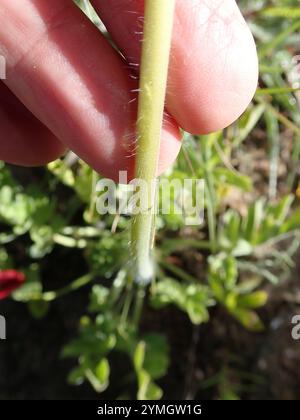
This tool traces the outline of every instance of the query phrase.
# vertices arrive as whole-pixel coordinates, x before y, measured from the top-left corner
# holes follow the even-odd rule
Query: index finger
[[[258,77],[258,63],[255,43],[248,27],[237,5],[235,0],[177,0],[169,75],[169,84],[166,104],[168,109],[181,127],[190,132],[197,134],[206,133],[219,130],[229,125],[241,115],[251,100],[257,87]],[[138,69],[140,54],[144,8],[144,0],[92,0],[93,4],[114,40],[134,69]]]

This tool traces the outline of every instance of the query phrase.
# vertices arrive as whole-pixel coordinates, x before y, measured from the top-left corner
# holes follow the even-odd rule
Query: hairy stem
[[[134,216],[132,226],[132,251],[135,264],[135,272],[137,279],[141,282],[146,283],[150,281],[154,273],[151,252],[154,232],[156,197],[156,177],[160,145],[167,80],[175,4],[176,0],[145,0],[145,9],[144,36],[143,42],[141,65],[139,102],[137,126],[138,143],[136,161],[135,178],[142,182],[139,186],[140,211]]]

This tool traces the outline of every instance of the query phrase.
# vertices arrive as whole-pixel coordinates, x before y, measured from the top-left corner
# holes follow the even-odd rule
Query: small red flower
[[[10,270],[6,270],[0,271],[0,300],[4,299],[9,296],[12,292],[20,287],[25,282],[26,278],[24,274],[24,273],[11,269]]]

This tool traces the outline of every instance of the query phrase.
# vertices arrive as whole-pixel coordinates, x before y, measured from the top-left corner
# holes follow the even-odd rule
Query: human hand
[[[91,0],[94,6],[115,42],[125,57],[126,62],[113,48],[96,27],[91,23],[71,0],[0,0],[0,55],[5,57],[7,64],[7,78],[0,85],[0,159],[19,165],[37,165],[44,164],[60,156],[66,148],[70,148],[95,169],[108,177],[117,178],[119,170],[127,170],[132,175],[134,156],[138,62],[140,55],[143,7],[143,0]],[[163,127],[159,171],[166,169],[175,159],[180,149],[180,127],[190,132],[200,134],[224,128],[240,116],[251,100],[257,85],[258,68],[256,50],[252,36],[234,0],[177,0],[166,107],[172,117],[167,117]]]

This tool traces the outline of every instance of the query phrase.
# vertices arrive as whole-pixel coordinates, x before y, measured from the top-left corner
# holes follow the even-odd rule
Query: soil
[[[267,285],[269,300],[266,306],[259,313],[265,325],[265,332],[258,334],[248,332],[220,307],[212,309],[210,322],[194,328],[185,315],[171,306],[157,312],[148,308],[143,315],[142,332],[160,332],[167,335],[171,351],[171,364],[168,374],[160,383],[166,399],[212,399],[238,396],[243,399],[300,400],[300,341],[292,338],[292,318],[300,312],[300,258],[296,258],[296,266],[289,279],[279,286]],[[0,399],[40,399],[44,400],[57,399],[81,400],[88,399],[117,399],[124,390],[124,385],[120,379],[128,361],[117,353],[112,361],[112,381],[108,391],[98,396],[87,383],[79,387],[68,386],[66,378],[72,367],[76,365],[76,361],[60,357],[61,349],[76,335],[79,317],[85,313],[90,287],[88,286],[54,302],[45,318],[40,320],[33,319],[26,306],[10,300],[0,301],[0,313],[7,318],[7,341],[0,341]],[[264,135],[259,133],[245,144],[249,158],[236,157],[236,167],[243,173],[248,173],[252,178],[258,195],[266,195],[269,168]],[[62,286],[62,279],[66,283],[86,272],[87,268],[81,255],[72,253],[72,262],[67,259],[69,254],[60,249],[46,258],[42,270],[44,285],[51,290]],[[296,168],[290,167],[290,144],[288,132],[283,137],[279,171],[278,188],[280,196],[286,193],[286,175]],[[187,270],[201,278],[205,256],[185,253],[185,261]],[[244,200],[237,196],[236,201],[231,197],[231,207],[235,201],[237,209],[243,213]],[[296,191],[300,169],[296,169],[294,185]],[[126,391],[134,399],[134,382],[132,388]],[[18,249],[12,249],[14,256],[18,254]]]
[[[270,298],[268,303],[260,314],[266,326],[265,333],[255,334],[246,331],[220,308],[212,310],[210,323],[194,328],[185,316],[176,309],[170,308],[157,312],[149,309],[145,313],[141,328],[145,331],[155,331],[167,334],[171,349],[172,362],[168,374],[161,382],[166,399],[215,399],[219,397],[223,387],[237,394],[243,399],[300,400],[300,341],[293,340],[291,334],[293,316],[300,313],[300,285],[298,280],[300,271],[299,263],[292,277],[278,288],[270,287]],[[53,303],[47,316],[41,320],[34,320],[24,305],[8,300],[0,302],[0,312],[7,317],[8,340],[0,342],[0,399],[26,400],[31,399],[37,400],[64,399],[74,400],[95,399],[116,399],[122,390],[117,378],[127,361],[116,355],[113,361],[112,384],[107,393],[98,396],[87,383],[79,387],[68,386],[66,379],[71,368],[75,365],[76,361],[61,359],[60,354],[62,348],[70,339],[76,335],[78,320],[85,310],[88,298],[89,286]]]

